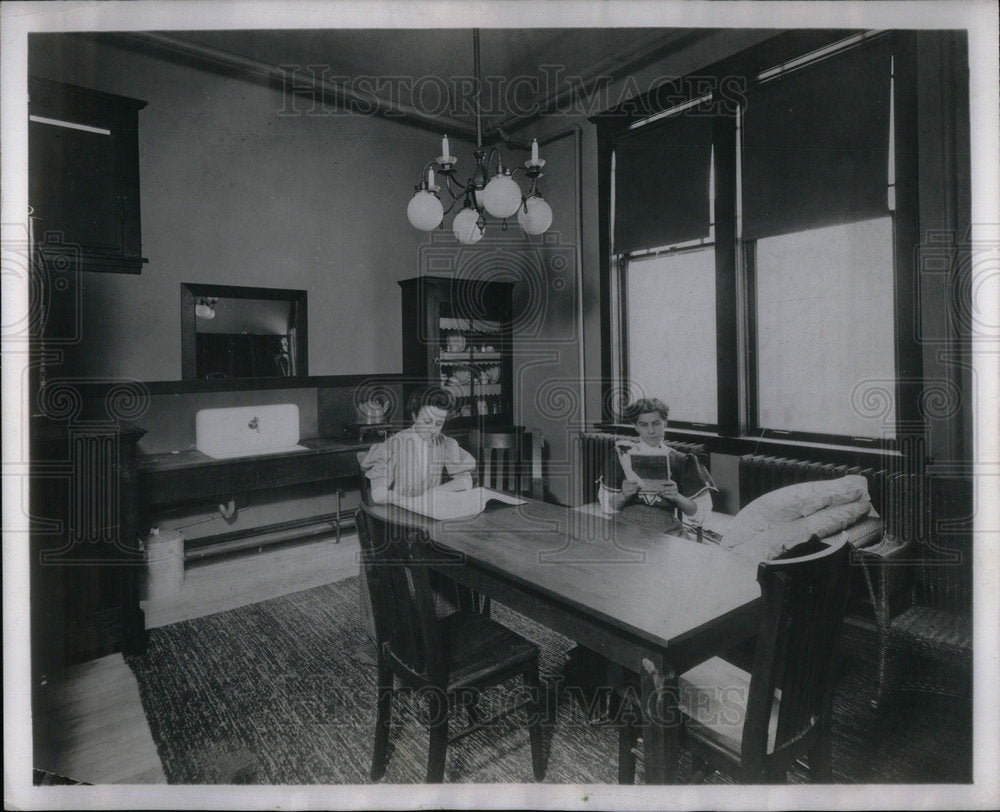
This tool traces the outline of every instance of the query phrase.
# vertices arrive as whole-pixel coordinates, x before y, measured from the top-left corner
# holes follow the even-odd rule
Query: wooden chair
[[[544,498],[545,484],[542,472],[542,447],[544,442],[539,432],[527,432],[520,426],[501,430],[487,431],[473,430],[470,439],[473,456],[476,457],[478,482],[482,487],[514,493],[525,494],[540,500]]]
[[[846,540],[826,548],[813,537],[807,549],[823,548],[808,554],[760,563],[757,578],[762,590],[763,604],[759,636],[750,674],[717,656],[680,675],[678,705],[683,717],[683,744],[692,754],[697,776],[703,763],[733,774],[743,783],[768,783],[784,781],[790,764],[807,754],[812,780],[831,780],[830,727],[832,683],[835,654],[849,591],[849,549]],[[621,728],[619,779],[626,784],[634,781],[636,726],[630,722]]]
[[[372,503],[371,496],[371,482],[361,469],[361,465],[369,451],[360,451],[356,453],[356,458],[358,467],[359,485],[360,495],[362,503],[370,505]]]
[[[491,606],[488,598],[437,573],[431,573],[431,582],[435,597],[435,611],[440,616],[446,615],[458,608],[478,612],[486,615],[490,614]],[[377,639],[374,616],[369,594],[366,569],[362,566],[359,570],[359,606],[361,622],[369,639],[377,645]],[[367,455],[368,451],[359,451],[356,455],[358,465],[359,485],[362,505],[373,505],[371,495],[371,482],[361,469],[361,464]]]
[[[359,569],[359,581],[358,588],[359,612],[362,624],[369,640],[377,646],[377,637],[373,613],[369,593],[366,568],[362,565]],[[371,505],[371,483],[361,468],[361,464],[367,455],[368,451],[360,451],[355,454],[358,466],[359,487],[361,503],[365,505]],[[360,538],[362,530],[356,516],[357,530]]]
[[[443,618],[436,616],[427,562],[430,546],[426,533],[382,520],[363,504],[356,517],[378,640],[377,717],[371,776],[374,781],[383,776],[386,769],[394,676],[407,686],[427,695],[430,731],[426,780],[429,784],[443,781],[447,744],[490,725],[516,710],[527,707],[533,774],[537,781],[545,777],[540,723],[542,707],[538,678],[538,647],[483,614],[464,610]],[[474,703],[480,689],[494,686],[520,674],[529,697],[486,720],[479,722]],[[466,706],[471,724],[449,736],[449,711],[458,703]]]

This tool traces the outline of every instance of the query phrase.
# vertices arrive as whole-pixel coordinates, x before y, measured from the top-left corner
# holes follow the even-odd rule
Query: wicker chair
[[[908,690],[964,696],[971,694],[972,644],[971,596],[971,482],[967,480],[948,480],[900,474],[889,482],[886,522],[889,532],[880,544],[860,552],[880,638],[874,707],[881,706],[890,690]],[[898,668],[901,655],[907,654],[944,665],[931,671],[910,659],[906,669]]]

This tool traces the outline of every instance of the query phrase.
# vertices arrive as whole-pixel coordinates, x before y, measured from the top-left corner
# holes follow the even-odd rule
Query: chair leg
[[[770,765],[765,768],[763,773],[764,783],[773,784],[782,784],[787,782],[787,768]]]
[[[693,754],[691,755],[691,772],[689,784],[702,784],[713,772],[707,761]]]
[[[530,701],[525,709],[528,716],[528,727],[530,742],[533,774],[536,781],[540,781],[544,779],[546,765],[544,759],[541,723],[544,710],[544,705],[541,694],[538,673],[537,658],[524,673],[523,677],[525,686],[530,693]]]
[[[373,781],[380,779],[385,773],[387,762],[388,741],[390,728],[393,685],[393,674],[380,651],[378,659],[377,689],[378,693],[375,738],[371,770],[371,777]]]
[[[819,735],[816,741],[808,753],[808,759],[810,779],[812,783],[828,784],[833,782],[831,737],[829,733],[829,726],[826,725]]]
[[[883,706],[886,695],[888,682],[889,660],[888,644],[885,638],[884,632],[880,630],[879,634],[878,649],[879,647],[876,678],[876,695],[871,701],[872,707],[877,710]]]
[[[479,691],[470,687],[464,687],[456,690],[452,695],[453,705],[463,707],[468,717],[469,723],[473,725],[479,723],[480,717],[478,710]]]
[[[625,720],[619,730],[618,780],[618,784],[633,784],[635,780],[636,757],[632,749],[637,746],[638,738],[638,728],[630,718]]]
[[[439,783],[443,782],[448,740],[448,727],[449,701],[443,689],[432,687],[427,693],[430,733],[428,756],[426,783]]]

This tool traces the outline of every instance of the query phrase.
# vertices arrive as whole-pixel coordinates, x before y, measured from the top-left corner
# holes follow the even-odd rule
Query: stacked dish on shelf
[[[501,414],[502,410],[501,364],[502,354],[495,346],[502,330],[502,322],[485,319],[475,319],[440,316],[441,345],[436,360],[438,365],[441,384],[459,400],[460,415],[464,416]]]

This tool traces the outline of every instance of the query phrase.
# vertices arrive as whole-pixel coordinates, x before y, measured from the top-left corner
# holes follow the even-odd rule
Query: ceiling
[[[112,35],[119,43],[142,49],[169,52],[169,56],[279,83],[293,74],[297,85],[311,83],[324,89],[324,103],[351,103],[369,105],[439,131],[443,125],[459,136],[476,137],[473,29],[272,29],[152,32]],[[581,89],[618,79],[664,57],[670,51],[711,34],[715,29],[639,28],[489,28],[480,30],[482,93],[480,99],[485,138],[498,126],[511,133]]]

